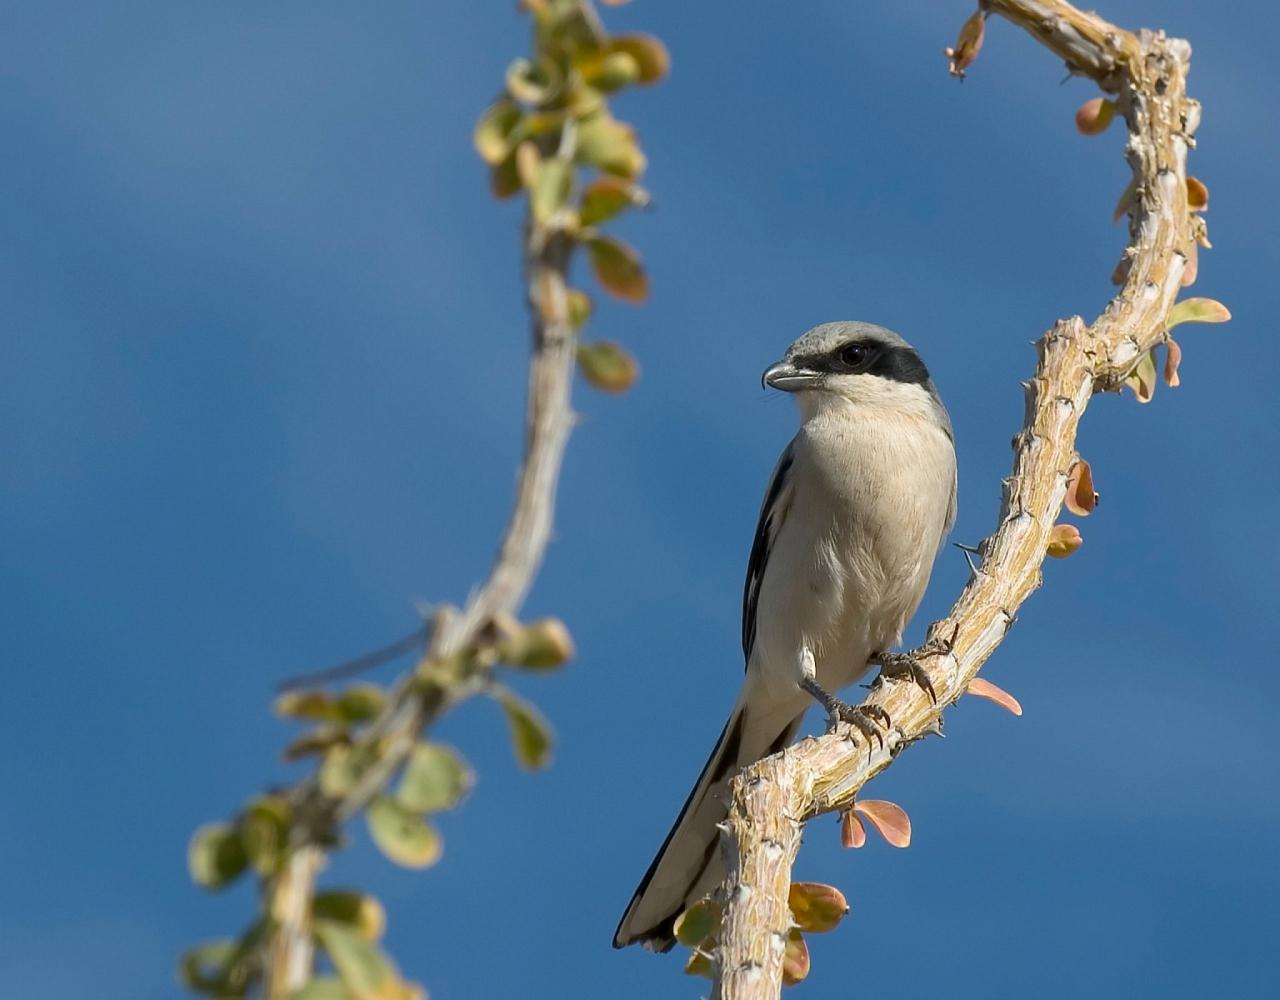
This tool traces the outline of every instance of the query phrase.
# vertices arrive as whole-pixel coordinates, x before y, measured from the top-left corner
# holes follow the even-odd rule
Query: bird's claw
[[[946,651],[946,640],[931,639],[915,653],[902,653],[882,652],[872,660],[882,668],[878,680],[908,680],[914,683],[926,693],[934,705],[939,701],[930,679],[917,658],[921,655]]]
[[[887,725],[888,715],[881,707],[872,705],[860,706],[853,706],[838,701],[830,714],[829,725],[833,730],[841,722],[851,725],[865,737],[870,748],[874,743],[882,750],[885,745],[884,734],[875,722],[879,719]]]
[[[828,714],[828,731],[834,731],[841,722],[851,725],[865,737],[869,747],[876,744],[883,749],[885,742],[884,734],[875,722],[879,721],[887,730],[892,724],[888,713],[881,706],[870,704],[859,706],[852,706],[830,694],[811,679],[807,678],[801,682],[801,687],[821,704]]]

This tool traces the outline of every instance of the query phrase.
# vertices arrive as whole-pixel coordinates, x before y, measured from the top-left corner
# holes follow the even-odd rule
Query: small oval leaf
[[[1165,343],[1166,355],[1164,370],[1164,377],[1167,384],[1171,387],[1177,387],[1181,384],[1178,372],[1181,363],[1182,353],[1180,346],[1170,337]]]
[[[899,848],[906,848],[911,842],[911,824],[907,813],[897,804],[884,800],[857,800],[853,807],[856,812],[867,819],[890,845]]]
[[[549,725],[534,707],[507,689],[501,689],[498,697],[508,722],[515,755],[521,766],[528,770],[537,770],[545,767],[550,762],[553,743]]]
[[[1123,380],[1133,391],[1138,402],[1145,404],[1150,402],[1153,397],[1157,384],[1156,368],[1153,351],[1148,351],[1142,355],[1132,372]]]
[[[1231,317],[1230,311],[1221,302],[1208,298],[1192,298],[1176,303],[1170,311],[1166,324],[1168,330],[1186,322],[1221,323],[1229,321]]]
[[[609,93],[639,81],[640,67],[634,56],[622,51],[604,51],[595,54],[578,65],[583,78],[592,86],[602,92]]]
[[[808,976],[811,964],[807,944],[801,932],[794,927],[788,934],[783,961],[782,977],[784,985],[791,986],[803,981]]]
[[[500,163],[492,167],[490,171],[490,190],[494,197],[501,199],[506,199],[512,197],[523,189],[517,166],[516,159],[514,152]]]
[[[360,755],[348,745],[340,743],[332,746],[326,753],[319,772],[319,785],[322,792],[330,798],[340,798],[355,786],[363,773]]]
[[[865,829],[855,812],[851,809],[845,811],[841,817],[841,841],[843,847],[856,849],[864,846],[867,839]]]
[[[602,111],[583,119],[579,124],[575,149],[575,157],[578,161],[595,166],[607,173],[631,179],[638,177],[644,170],[647,164],[646,158],[639,148],[633,128],[612,118],[607,112]]]
[[[1186,264],[1180,279],[1180,287],[1188,287],[1194,284],[1198,276],[1198,265],[1199,251],[1198,244],[1193,242],[1186,249]]]
[[[257,872],[264,877],[274,875],[283,860],[289,834],[290,808],[283,796],[265,795],[254,800],[242,815],[239,826],[241,842],[246,855]]]
[[[510,99],[502,98],[483,112],[473,131],[473,140],[476,151],[483,161],[494,167],[508,157],[519,137],[517,127],[521,120],[522,112],[518,105]]]
[[[379,901],[373,896],[350,890],[328,890],[315,895],[312,904],[312,914],[316,918],[334,921],[351,927],[367,941],[374,942],[380,939],[385,929],[386,921],[385,911]]]
[[[338,711],[330,695],[325,691],[308,689],[286,691],[277,698],[273,707],[276,714],[282,717],[315,721],[337,721],[339,717]]]
[[[944,48],[944,55],[949,59],[949,74],[963,79],[967,69],[977,57],[983,44],[985,29],[985,12],[980,8],[963,23],[955,48]]]
[[[684,971],[686,975],[701,977],[710,980],[715,980],[714,966],[708,956],[703,951],[694,951],[685,964]]]
[[[1086,460],[1078,457],[1069,475],[1064,503],[1070,512],[1079,516],[1088,516],[1096,507],[1099,497],[1094,487],[1090,465]]]
[[[245,871],[250,861],[238,829],[227,823],[211,823],[200,826],[193,835],[188,848],[188,865],[191,876],[196,883],[206,888],[217,889],[229,884]]]
[[[588,241],[588,250],[595,275],[603,288],[620,299],[634,303],[644,302],[648,295],[648,280],[638,254],[627,243],[612,237],[597,237]]]
[[[632,356],[620,345],[611,341],[599,341],[577,345],[577,360],[583,376],[591,385],[606,392],[619,393],[626,391],[635,381],[638,375],[638,365]]]
[[[789,906],[795,922],[802,931],[814,933],[824,933],[834,929],[847,914],[850,908],[844,895],[834,886],[812,882],[793,882],[789,891]]]
[[[386,694],[379,685],[365,682],[352,685],[344,690],[337,700],[335,707],[342,720],[348,723],[358,723],[367,721],[377,716],[386,704]]]
[[[721,905],[710,898],[704,898],[682,912],[675,922],[674,933],[677,941],[684,946],[693,948],[698,946],[715,934],[719,927],[721,916]]]
[[[670,55],[664,44],[658,39],[650,35],[637,33],[620,35],[610,39],[606,46],[606,51],[613,53],[625,53],[635,61],[638,71],[637,82],[643,85],[650,85],[663,79],[670,71]]]
[[[415,746],[406,762],[396,797],[400,804],[412,812],[427,813],[453,809],[472,786],[473,774],[455,751],[447,746],[423,742]]]
[[[546,224],[566,203],[573,186],[574,170],[571,164],[557,157],[552,157],[540,163],[531,187],[530,206],[534,219],[541,224]]]
[[[1054,558],[1066,558],[1076,551],[1083,544],[1083,539],[1078,529],[1074,525],[1063,523],[1053,525],[1047,547],[1047,555]]]
[[[1108,128],[1114,117],[1116,107],[1113,102],[1105,98],[1095,98],[1083,103],[1076,113],[1075,120],[1077,129],[1083,134],[1089,136],[1101,134]]]
[[[397,983],[398,976],[390,961],[376,946],[346,925],[335,921],[320,919],[313,922],[314,934],[331,961],[343,984],[360,1000],[380,1000],[394,996],[393,990]]]
[[[553,59],[545,56],[540,56],[534,61],[521,57],[514,60],[507,69],[506,82],[508,93],[517,100],[529,104],[541,104],[549,101],[557,95],[563,82],[563,75]]]
[[[592,314],[592,300],[588,294],[578,289],[567,289],[568,320],[571,325],[576,331],[586,324]]]
[[[1016,716],[1020,716],[1024,713],[1019,702],[1016,698],[993,683],[982,678],[976,677],[968,683],[966,690],[969,694],[989,700],[1002,707]]]
[[[439,833],[419,815],[406,809],[390,796],[378,795],[367,808],[367,823],[374,842],[390,860],[409,868],[426,868],[436,863],[442,855],[443,843]]]
[[[579,211],[580,222],[585,226],[595,225],[612,218],[632,206],[643,206],[648,203],[648,195],[640,188],[622,178],[610,176],[601,176],[584,189]]]
[[[563,622],[556,618],[539,619],[520,629],[501,647],[501,656],[507,662],[519,667],[536,670],[554,669],[568,662],[573,656],[575,651],[572,637]]]
[[[1186,176],[1186,184],[1189,210],[1193,212],[1200,212],[1207,211],[1209,204],[1209,193],[1206,185],[1195,176]]]

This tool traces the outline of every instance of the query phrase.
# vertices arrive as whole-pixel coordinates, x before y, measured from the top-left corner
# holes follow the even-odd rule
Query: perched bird
[[[955,518],[956,464],[951,423],[921,357],[902,337],[883,327],[863,322],[835,322],[817,326],[800,337],[763,375],[763,384],[796,395],[802,426],[782,454],[767,488],[749,559],[743,599],[742,636],[746,665],[745,679],[730,718],[674,826],[639,885],[614,935],[615,948],[638,942],[661,952],[673,946],[675,918],[724,880],[716,826],[726,818],[728,784],[742,768],[789,745],[813,697],[832,715],[868,727],[868,720],[833,696],[879,662],[883,671],[927,681],[911,658],[890,653],[923,597],[935,557]]]

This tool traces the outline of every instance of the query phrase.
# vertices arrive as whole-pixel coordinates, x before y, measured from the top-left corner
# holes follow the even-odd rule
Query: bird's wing
[[[743,595],[742,638],[745,659],[749,664],[756,635],[758,599],[771,548],[789,512],[794,489],[792,470],[796,445],[794,439],[783,452],[770,480],[759,516],[748,565]]]

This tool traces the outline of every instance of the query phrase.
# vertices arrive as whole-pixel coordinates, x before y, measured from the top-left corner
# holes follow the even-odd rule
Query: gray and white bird
[[[638,942],[662,952],[674,945],[674,919],[724,880],[716,826],[726,818],[728,784],[742,768],[789,745],[813,698],[836,716],[852,712],[832,694],[860,678],[874,661],[901,670],[904,657],[889,654],[923,597],[937,553],[955,518],[956,464],[951,421],[919,355],[903,338],[886,328],[865,322],[835,322],[817,326],[800,337],[763,375],[763,384],[796,395],[803,424],[778,461],[766,492],[749,559],[743,599],[742,638],[746,664],[745,679],[731,715],[679,817],[639,885],[614,935],[615,948]]]

